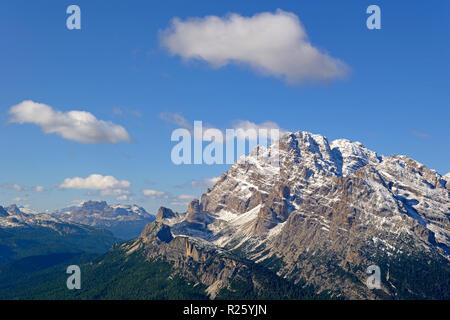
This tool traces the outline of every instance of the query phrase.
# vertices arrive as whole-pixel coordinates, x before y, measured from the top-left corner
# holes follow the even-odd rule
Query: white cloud
[[[127,201],[131,199],[126,195],[122,195],[118,197],[115,199],[118,201]]]
[[[64,189],[80,189],[99,190],[102,196],[115,196],[126,195],[130,193],[127,189],[131,186],[130,182],[126,180],[119,180],[112,176],[105,176],[98,174],[93,174],[86,178],[77,177],[71,178],[66,178],[59,186],[59,188]]]
[[[22,186],[18,184],[3,184],[2,186],[7,189],[18,191],[30,191],[41,192],[45,191],[45,188],[42,186],[36,186],[32,187],[26,186]]]
[[[130,193],[130,191],[125,189],[121,189],[115,188],[117,189],[108,189],[102,190],[100,191],[100,195],[105,196],[112,196],[129,195]]]
[[[417,137],[426,139],[431,138],[431,137],[432,136],[427,133],[422,132],[414,130],[414,131],[411,132],[412,135]]]
[[[181,194],[183,195],[179,195],[178,194],[177,199],[181,200],[185,200],[189,201],[195,199],[193,198],[197,198],[195,196],[191,195]]]
[[[34,189],[34,191],[38,192],[42,192],[46,189],[42,186],[36,186],[32,189]]]
[[[119,116],[123,114],[123,111],[118,107],[114,107],[112,111],[114,115],[119,115]]]
[[[298,17],[294,14],[278,9],[275,13],[267,12],[257,14],[251,17],[245,17],[238,14],[231,14],[225,17],[209,16],[202,18],[190,18],[184,21],[177,18],[173,19],[170,27],[161,32],[161,44],[169,50],[171,54],[180,56],[186,59],[195,59],[205,61],[217,68],[233,63],[247,65],[261,73],[285,79],[291,83],[300,82],[309,80],[318,81],[326,81],[345,76],[349,68],[340,60],[334,58],[314,47],[309,40],[306,31]]]
[[[237,129],[238,128],[245,129],[243,130],[252,129],[256,129],[254,130],[263,129],[269,129],[267,130],[274,129],[280,129],[279,125],[277,123],[270,121],[266,121],[259,124],[246,120],[236,120],[233,125],[233,128]]]
[[[274,129],[278,130],[280,136],[286,131],[280,128],[278,124],[274,122],[270,121],[266,121],[258,124],[247,120],[236,120],[233,124],[233,130],[234,128],[238,139],[248,140],[250,138],[245,133],[249,130],[254,130],[258,134],[261,129],[266,131],[268,138],[271,138],[271,130]]]
[[[128,109],[122,110],[122,109],[118,107],[114,107],[112,110],[113,115],[118,116],[124,116],[125,114],[125,112],[134,116],[140,118],[142,117],[142,113],[138,110],[132,110]]]
[[[148,189],[145,189],[141,191],[143,195],[149,198],[153,198],[152,199],[156,198],[160,198],[162,197],[167,198],[168,196],[165,192],[161,191]]]
[[[145,189],[141,191],[142,195],[149,199],[157,199],[166,203],[173,206],[185,206],[193,199],[197,197],[195,196],[186,194],[182,194],[177,196],[175,196],[169,193],[162,191],[149,189]]]
[[[205,189],[213,186],[219,179],[219,177],[214,177],[212,178],[207,178],[199,180],[193,180],[191,184],[195,188],[201,189]]]
[[[70,201],[69,207],[70,206],[81,206],[88,200],[74,200]]]
[[[189,204],[189,202],[198,197],[191,195],[183,194],[172,198],[170,202],[170,205],[175,206],[185,206]]]
[[[26,123],[30,123],[38,125],[44,133],[49,134],[53,133],[61,136],[66,139],[84,143],[116,143],[124,141],[127,142],[131,141],[131,137],[123,127],[108,121],[98,120],[95,116],[88,112],[84,111],[74,111],[62,112],[54,109],[47,105],[27,100],[10,108],[9,112],[11,116],[10,122],[22,124]]]
[[[23,187],[17,184],[3,184],[3,187],[7,189],[19,191],[23,191],[24,189]]]
[[[16,197],[11,200],[14,202],[21,202],[26,201],[29,199],[27,198],[20,197]]]
[[[183,128],[190,130],[192,130],[192,126],[187,119],[183,117],[181,113],[177,112],[176,113],[170,112],[164,112],[159,114],[159,118],[165,121],[176,125]]]

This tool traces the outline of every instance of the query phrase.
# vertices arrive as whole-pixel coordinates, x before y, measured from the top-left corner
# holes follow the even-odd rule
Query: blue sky
[[[64,207],[74,200],[99,199],[116,202],[116,195],[102,195],[96,190],[59,188],[65,179],[99,174],[130,182],[128,203],[138,203],[151,212],[184,196],[199,196],[203,190],[192,186],[193,182],[218,176],[227,169],[226,165],[174,165],[169,158],[173,145],[169,136],[177,126],[161,119],[160,113],[179,113],[188,121],[201,120],[219,128],[228,128],[235,120],[246,120],[256,123],[271,121],[290,131],[304,130],[325,135],[331,140],[342,137],[359,142],[383,155],[405,154],[444,174],[449,172],[450,102],[450,5],[448,1],[435,1],[431,4],[417,1],[185,1],[81,1],[1,1],[0,9],[0,141],[2,172],[0,179],[0,205],[16,202],[41,210]],[[310,81],[290,84],[276,76],[259,72],[244,63],[214,68],[208,62],[182,58],[161,45],[162,31],[169,27],[174,16],[182,19],[214,15],[222,18],[231,12],[247,17],[264,12],[275,13],[278,8],[299,18],[313,47],[347,65],[349,69],[345,77],[328,81]],[[131,138],[131,142],[89,144],[67,139],[55,134],[45,134],[38,125],[10,123],[9,109],[25,100],[46,104],[59,111],[82,110],[90,113],[100,120],[108,121],[125,128]],[[367,30],[365,10],[372,3],[381,7],[382,30]],[[82,30],[66,29],[66,7],[75,3],[81,8]],[[140,192],[146,188],[163,193],[146,198]],[[36,186],[44,186],[44,191],[35,191]]]

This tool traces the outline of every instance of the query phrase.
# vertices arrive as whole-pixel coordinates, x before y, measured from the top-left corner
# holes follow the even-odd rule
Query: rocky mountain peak
[[[106,201],[94,201],[90,200],[83,203],[82,208],[88,210],[104,210],[108,205]]]
[[[162,242],[169,243],[173,238],[170,227],[160,222],[155,221],[155,222],[150,223],[145,226],[139,237],[141,239],[145,242]]]
[[[9,215],[7,211],[1,206],[0,207],[0,216],[3,217],[7,217]]]
[[[158,210],[157,214],[156,219],[157,222],[161,222],[165,219],[170,219],[176,217],[176,215],[171,209],[164,207],[160,207]]]
[[[188,205],[187,212],[190,213],[199,213],[201,211],[201,207],[200,203],[198,199],[193,199]]]
[[[340,173],[345,176],[348,176],[352,174],[357,170],[369,164],[376,165],[382,161],[380,157],[375,152],[368,149],[360,142],[352,142],[346,139],[339,139],[331,142],[330,146],[334,154],[334,158],[337,164]]]
[[[191,226],[195,228],[206,229],[208,223],[210,223],[212,219],[209,214],[209,213],[203,210],[202,209],[202,205],[199,201],[198,199],[193,199],[189,204],[187,210],[186,222],[188,222]]]
[[[6,209],[10,215],[22,215],[23,213],[16,204],[11,204],[13,205],[8,206]]]

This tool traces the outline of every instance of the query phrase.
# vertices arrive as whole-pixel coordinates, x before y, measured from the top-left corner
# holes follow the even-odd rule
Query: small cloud
[[[214,68],[220,68],[230,64],[245,65],[263,74],[283,79],[290,83],[297,83],[310,80],[315,81],[328,81],[346,76],[350,68],[342,61],[333,57],[313,46],[310,41],[304,27],[299,19],[295,14],[278,9],[275,13],[265,12],[249,17],[242,16],[238,14],[230,14],[224,17],[212,16],[207,16],[203,18],[189,18],[184,21],[178,18],[173,19],[169,28],[161,32],[161,45],[167,48],[172,55],[178,55],[187,60],[191,59],[204,61],[208,63]]]
[[[14,202],[19,202],[28,201],[28,198],[18,197],[16,197],[11,200]]]
[[[59,186],[59,188],[64,189],[79,189],[98,190],[102,196],[109,196],[113,195],[118,196],[131,193],[127,190],[131,185],[130,181],[124,180],[119,180],[112,176],[105,176],[98,174],[93,174],[86,178],[77,177],[71,178],[66,178]]]
[[[183,194],[182,195],[178,195],[177,198],[177,199],[181,200],[185,200],[190,201],[196,198],[196,196]]]
[[[130,191],[125,189],[116,188],[114,189],[108,189],[102,190],[100,191],[100,195],[105,196],[111,196],[126,195],[130,194]]]
[[[191,183],[193,188],[201,189],[203,190],[212,187],[219,179],[219,177],[214,177],[212,178],[207,178],[199,180],[193,180]]]
[[[45,188],[43,186],[36,186],[32,189],[35,189],[33,190],[37,192],[41,192],[45,191]]]
[[[415,136],[421,138],[427,139],[431,138],[431,135],[430,135],[426,133],[420,132],[415,130],[411,132],[413,136]]]
[[[277,123],[270,121],[266,121],[258,124],[247,120],[235,120],[232,126],[236,133],[236,136],[238,139],[247,140],[251,139],[251,137],[247,135],[248,131],[251,130],[258,134],[260,130],[266,130],[269,139],[271,138],[270,133],[271,135],[271,130],[278,130],[279,135],[280,135],[287,131],[280,128],[280,127]]]
[[[121,116],[127,113],[128,114],[130,114],[136,117],[140,118],[142,117],[142,113],[138,110],[122,109],[118,107],[114,107],[112,111],[113,115],[120,116]]]
[[[127,196],[129,195],[122,195],[118,197],[115,199],[118,201],[128,201],[131,199]]]
[[[3,187],[6,189],[14,190],[19,191],[23,191],[24,189],[23,187],[17,184],[3,184]]]
[[[165,192],[156,190],[149,189],[145,189],[141,191],[142,195],[143,195],[148,198],[154,199],[159,198],[167,198],[168,196]]]
[[[174,124],[182,128],[189,129],[187,130],[191,130],[194,128],[186,118],[184,118],[182,114],[178,112],[172,113],[174,112],[164,112],[159,114],[159,118],[164,121],[169,123]]]
[[[35,187],[22,186],[18,184],[3,184],[2,187],[6,189],[18,191],[29,191],[42,192],[46,189],[42,186],[33,186]]]
[[[123,111],[118,107],[114,107],[112,111],[114,115],[122,115],[123,113]]]
[[[139,118],[143,117],[142,116],[142,113],[138,110],[131,110],[130,113]]]
[[[70,206],[81,206],[88,200],[73,200],[71,201],[70,202]]]
[[[182,194],[172,198],[170,202],[170,205],[175,206],[185,206],[189,204],[189,202],[198,197],[191,195]]]
[[[95,116],[88,112],[75,110],[66,112],[59,111],[47,105],[27,100],[10,108],[9,113],[11,117],[9,122],[18,124],[31,123],[39,126],[44,133],[49,134],[57,134],[66,139],[84,143],[107,143],[130,142],[131,138],[127,131],[121,126],[108,121],[98,120]]]

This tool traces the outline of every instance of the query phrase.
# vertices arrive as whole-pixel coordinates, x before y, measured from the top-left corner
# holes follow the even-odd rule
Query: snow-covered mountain
[[[78,206],[56,211],[50,214],[53,217],[69,222],[73,222],[109,230],[118,237],[122,239],[129,239],[138,236],[145,225],[156,218],[152,215],[147,213],[145,209],[136,205],[129,205],[113,204],[109,205],[104,201],[88,201]]]
[[[55,223],[59,223],[63,222],[46,214],[41,214],[31,209],[25,208],[19,208],[17,205],[13,204],[5,208],[0,206],[0,227],[7,227],[11,228],[16,227],[25,227],[40,226],[44,227],[53,228]]]
[[[280,276],[296,281],[304,280],[323,291],[328,290],[349,298],[372,298],[376,295],[364,285],[366,277],[365,269],[372,264],[379,264],[385,275],[382,292],[387,295],[394,295],[398,293],[394,283],[404,276],[401,272],[393,273],[399,264],[415,260],[418,270],[434,263],[448,271],[450,258],[450,183],[449,174],[444,176],[405,156],[382,156],[366,148],[360,143],[342,139],[330,142],[323,136],[306,132],[284,134],[279,141],[279,146],[257,147],[247,156],[240,159],[198,200],[191,202],[186,213],[175,213],[166,207],[156,220],[168,226],[174,236],[196,238],[223,249],[243,254],[254,261],[275,269]],[[412,287],[406,290],[414,291]]]

